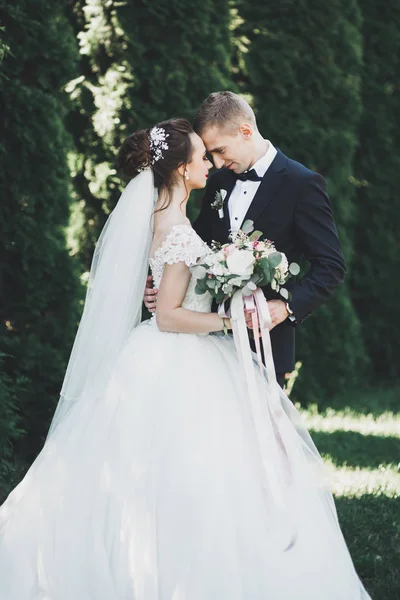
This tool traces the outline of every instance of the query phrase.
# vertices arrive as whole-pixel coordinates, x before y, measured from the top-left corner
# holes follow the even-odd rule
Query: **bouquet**
[[[257,287],[269,286],[275,291],[280,293],[285,299],[289,299],[289,292],[282,287],[291,276],[299,274],[300,268],[296,262],[289,265],[285,254],[276,250],[273,242],[268,240],[263,241],[259,239],[264,235],[259,231],[253,231],[254,225],[252,221],[247,220],[232,242],[223,245],[213,242],[212,247],[213,252],[204,258],[201,263],[192,268],[192,273],[197,280],[195,291],[199,294],[204,294],[207,290],[219,304],[240,290],[243,296],[250,296]]]

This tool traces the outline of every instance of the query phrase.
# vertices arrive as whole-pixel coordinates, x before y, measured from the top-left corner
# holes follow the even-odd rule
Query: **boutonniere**
[[[218,214],[220,219],[222,219],[224,215],[223,207],[224,205],[224,201],[226,197],[227,193],[227,191],[223,189],[221,189],[215,193],[214,201],[211,204],[211,208],[218,210]]]

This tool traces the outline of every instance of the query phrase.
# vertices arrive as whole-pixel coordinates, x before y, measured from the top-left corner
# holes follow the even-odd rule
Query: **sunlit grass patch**
[[[348,407],[338,410],[330,408],[319,411],[317,406],[313,405],[306,409],[300,409],[303,418],[325,462],[332,488],[336,496],[345,496],[360,497],[364,494],[377,494],[392,497],[400,496],[400,414],[389,411],[378,414],[363,414]]]
[[[382,466],[376,469],[361,468],[359,467],[354,468],[345,466],[338,468],[329,457],[323,456],[332,490],[336,496],[360,497],[366,494],[383,495],[388,497],[395,498],[400,496],[400,474],[397,465],[391,464]]]
[[[360,433],[364,435],[397,436],[400,438],[400,413],[395,413],[391,411],[387,411],[377,415],[360,413],[348,407],[340,410],[329,408],[320,412],[316,405],[312,405],[307,410],[299,408],[308,429],[315,431],[322,431],[328,433],[338,431],[351,431]]]

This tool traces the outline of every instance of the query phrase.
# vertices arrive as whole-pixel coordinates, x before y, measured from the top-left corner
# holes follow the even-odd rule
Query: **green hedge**
[[[351,261],[354,211],[354,187],[350,182],[361,108],[360,79],[362,60],[360,27],[362,19],[355,0],[337,0],[327,3],[286,0],[282,2],[262,3],[237,2],[237,8],[243,23],[236,28],[235,34],[247,51],[242,54],[245,72],[241,77],[242,88],[253,100],[261,132],[290,157],[323,174],[328,180],[329,190],[347,262]],[[323,399],[357,383],[367,361],[361,337],[359,320],[352,304],[346,287],[342,286],[326,306],[317,311],[298,331],[297,359],[303,362],[298,383],[295,388],[295,396],[304,401]]]
[[[82,211],[83,216],[76,226],[76,243],[85,265],[89,266],[94,245],[107,214],[114,206],[119,194],[120,181],[115,170],[115,159],[121,140],[138,128],[147,127],[163,119],[175,116],[192,117],[197,107],[210,92],[230,86],[230,73],[229,1],[225,0],[217,4],[212,0],[199,3],[194,0],[183,2],[175,0],[129,0],[124,3],[115,2],[94,4],[90,2],[76,3],[69,16],[80,39],[81,63],[81,77],[69,86],[71,96],[75,102],[76,109],[70,116],[69,125],[76,142],[77,151],[73,167],[75,194],[78,210]]]
[[[50,0],[4,2],[0,1],[0,18],[5,27],[4,42],[11,50],[3,62],[0,83],[0,101],[3,117],[0,123],[0,198],[1,309],[0,348],[3,355],[2,374],[0,384],[0,412],[6,423],[1,427],[0,451],[7,464],[30,462],[40,448],[56,404],[77,322],[76,300],[80,293],[79,282],[66,246],[65,231],[69,216],[70,179],[66,161],[70,140],[65,131],[63,120],[66,110],[66,96],[60,91],[63,85],[75,72],[75,44],[71,30],[62,15],[65,2]],[[11,454],[4,450],[12,444]]]
[[[400,3],[394,0],[379,4],[370,0],[360,0],[363,20],[364,60],[362,82],[362,98],[364,110],[358,133],[359,141],[355,165],[355,175],[357,187],[357,226],[355,234],[352,275],[349,281],[353,300],[362,323],[362,331],[372,362],[371,376],[378,382],[398,377],[398,359],[400,355],[399,316],[400,281],[399,276],[400,237],[398,230],[400,226],[399,190],[400,186],[400,28]]]

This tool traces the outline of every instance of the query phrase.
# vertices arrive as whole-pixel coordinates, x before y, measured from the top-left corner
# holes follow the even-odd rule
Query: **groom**
[[[246,219],[254,221],[254,229],[263,232],[263,236],[275,243],[276,249],[285,253],[289,262],[299,262],[303,257],[309,261],[311,267],[300,280],[292,281],[285,286],[291,291],[291,298],[288,303],[269,289],[265,291],[272,320],[271,341],[278,382],[283,386],[286,373],[293,370],[295,361],[295,330],[316,308],[329,299],[335,289],[344,279],[345,263],[333,216],[324,178],[284,155],[262,136],[258,130],[254,112],[246,101],[232,92],[226,91],[211,94],[202,104],[195,117],[194,129],[201,137],[218,171],[209,178],[200,214],[193,227],[208,244],[213,240],[223,243],[229,242],[229,232],[238,230]],[[223,209],[213,208],[216,193],[221,191],[224,198]],[[146,306],[151,309],[151,290],[146,289]]]

